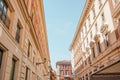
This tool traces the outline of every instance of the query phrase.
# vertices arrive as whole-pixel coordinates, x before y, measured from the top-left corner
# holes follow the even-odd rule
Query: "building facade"
[[[43,5],[42,0],[0,0],[0,80],[49,80],[49,76],[45,76],[43,75],[49,72],[49,62],[50,62],[48,46],[47,39],[46,31],[46,27],[45,23]]]
[[[72,62],[68,61],[64,60],[66,61],[59,61],[56,63],[56,67],[57,71],[56,70],[57,74],[57,80],[73,80],[72,77],[72,72],[71,63]]]
[[[77,30],[74,37],[73,41],[70,47],[70,51],[72,52],[72,65],[76,80],[119,80],[120,78],[120,68],[119,70],[120,64],[120,0],[86,0],[86,2],[81,16],[80,20],[78,24]]]
[[[56,72],[51,68],[50,71],[50,80],[57,80]]]

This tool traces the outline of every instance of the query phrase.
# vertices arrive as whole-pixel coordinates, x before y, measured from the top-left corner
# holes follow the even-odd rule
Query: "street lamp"
[[[43,58],[45,59],[41,62],[37,62],[36,65],[42,64],[46,63],[46,58]]]

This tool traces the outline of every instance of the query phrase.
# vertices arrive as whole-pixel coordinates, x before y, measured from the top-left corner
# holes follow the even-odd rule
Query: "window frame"
[[[15,40],[19,43],[20,43],[20,39],[21,37],[20,36],[21,32],[21,28],[19,23],[17,23],[16,30]]]
[[[0,10],[2,11],[2,15],[4,15],[6,17],[8,9],[8,7],[5,1],[4,0],[0,0],[0,4],[2,3],[2,8],[1,5],[0,6]],[[6,10],[5,12],[4,14],[4,10]]]
[[[25,79],[26,80],[28,80],[29,74],[29,69],[30,68],[26,67]]]
[[[95,58],[95,48],[93,46],[91,49],[93,58]]]
[[[3,56],[4,52],[0,47],[0,69],[1,69]]]
[[[109,38],[108,34],[109,36],[109,33],[106,33],[105,36],[105,43],[107,47],[110,45]]]
[[[100,54],[101,50],[100,41],[98,41],[97,44],[97,48]]]
[[[16,65],[17,60],[13,58],[12,59],[12,65],[10,73],[10,80],[14,80],[15,75]]]

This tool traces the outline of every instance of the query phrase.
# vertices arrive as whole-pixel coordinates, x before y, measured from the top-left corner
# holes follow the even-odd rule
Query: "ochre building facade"
[[[72,52],[72,65],[75,77],[75,80],[119,80],[120,78],[120,37],[120,0],[86,0],[86,2],[81,16],[80,20],[78,24],[77,30],[74,37],[73,41],[70,47],[70,51]]]
[[[43,75],[49,73],[50,60],[49,55],[48,45],[47,41],[46,28],[44,15],[43,4],[42,0],[0,0],[0,80],[48,80],[50,79],[49,75],[47,76],[45,76]]]

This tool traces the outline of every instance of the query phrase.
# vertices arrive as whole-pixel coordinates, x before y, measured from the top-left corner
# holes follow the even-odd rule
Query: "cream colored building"
[[[77,30],[74,37],[73,41],[70,47],[70,51],[72,52],[72,65],[75,76],[75,80],[119,80],[120,78],[120,37],[120,14],[120,0],[86,0],[86,3],[81,16],[80,20],[78,24]]]
[[[4,0],[0,0],[0,80],[49,80],[49,76],[45,76],[43,75],[48,74],[49,70],[49,63],[50,61],[48,47],[47,42],[46,29],[44,16],[44,12],[43,7],[42,0]],[[36,3],[34,2],[37,1],[36,7],[37,9],[36,11],[34,10],[34,13],[37,12],[39,13],[39,18],[36,20],[35,20],[37,16],[35,14],[30,15],[30,10],[32,10],[33,11],[31,7],[33,7],[34,6],[30,4]],[[42,33],[38,33],[41,35],[38,35],[37,30],[39,30],[39,29],[42,30]],[[38,23],[35,21],[41,21]],[[41,29],[39,28],[38,27],[41,27]],[[36,26],[36,22],[37,24],[37,26]],[[36,27],[38,28],[36,30]],[[28,6],[29,3],[29,8]],[[45,40],[42,40],[43,39]]]

